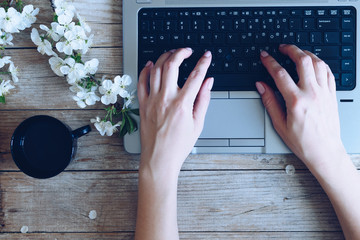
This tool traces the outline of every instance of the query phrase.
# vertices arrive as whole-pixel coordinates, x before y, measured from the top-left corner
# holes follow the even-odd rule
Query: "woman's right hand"
[[[263,64],[273,78],[286,103],[286,112],[282,107],[269,86],[261,82],[256,83],[258,90],[262,97],[263,102],[272,120],[274,127],[282,139],[295,154],[312,170],[319,170],[329,167],[330,164],[336,163],[329,161],[330,159],[339,160],[343,159],[346,154],[340,136],[340,127],[337,104],[335,80],[330,68],[320,59],[310,52],[304,51],[293,45],[280,45],[279,49],[281,53],[289,56],[296,65],[299,78],[298,84],[296,84],[284,68],[273,58],[265,52],[261,52],[261,60]]]

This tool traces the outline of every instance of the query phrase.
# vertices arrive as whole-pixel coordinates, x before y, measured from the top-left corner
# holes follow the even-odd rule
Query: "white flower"
[[[34,9],[33,5],[26,5],[23,9],[23,10],[21,14],[22,19],[19,28],[20,30],[24,30],[25,28],[29,28],[36,20],[36,16],[39,12],[39,10],[38,8]]]
[[[117,99],[117,95],[118,95],[120,91],[120,87],[119,84],[115,83],[114,83],[110,80],[104,80],[99,88],[99,92],[103,95],[101,98],[101,102],[106,105],[112,104],[116,103]]]
[[[115,77],[114,81],[117,85],[118,83],[120,87],[119,95],[123,98],[127,97],[129,94],[126,89],[127,86],[131,85],[132,81],[130,76],[126,75],[121,76],[123,77],[117,76]]]
[[[123,109],[128,108],[129,108],[129,106],[133,103],[134,103],[136,97],[135,94],[136,90],[134,90],[130,93],[128,93],[128,96],[124,97],[125,101],[123,107]]]
[[[85,45],[84,45],[82,50],[82,54],[86,54],[89,49],[92,45],[93,43],[93,39],[94,35],[93,34],[85,41]]]
[[[98,69],[99,61],[98,59],[92,59],[92,60],[85,62],[85,71],[88,73],[92,75],[96,73]]]
[[[51,68],[56,75],[63,77],[65,75],[60,71],[62,70],[60,70],[62,66],[66,65],[66,64],[63,59],[60,58],[55,56],[56,57],[52,57],[49,59],[49,63],[51,67]]]
[[[58,23],[54,22],[52,22],[51,25],[51,29],[50,29],[46,26],[42,24],[40,25],[40,29],[41,29],[47,32],[47,36],[51,37],[54,41],[59,41],[61,37],[56,31],[56,30],[59,25]]]
[[[13,38],[12,34],[5,32],[1,32],[0,30],[0,45],[13,45],[13,43],[11,42],[13,39]]]
[[[94,105],[97,101],[101,100],[100,99],[95,93],[97,86],[92,87],[91,90],[86,89],[79,86],[77,86],[80,91],[77,92],[76,96],[73,97],[74,100],[77,101],[78,106],[85,109],[86,105]]]
[[[65,1],[61,0],[55,0],[54,3],[55,8],[55,12],[58,17],[58,22],[63,25],[67,24],[71,22],[75,12],[76,11],[74,6],[69,4]]]
[[[67,55],[72,55],[73,51],[73,49],[71,45],[71,42],[67,41],[62,41],[64,42],[60,42],[56,43],[56,48],[59,52],[63,52]]]
[[[44,55],[45,53],[49,56],[52,56],[57,54],[52,50],[52,46],[50,42],[47,40],[41,37],[40,36],[37,30],[38,29],[33,28],[31,34],[31,38],[35,45],[37,45],[38,46],[37,51]]]
[[[72,49],[77,50],[82,49],[85,47],[86,43],[86,39],[87,37],[83,28],[79,26],[74,26],[72,29],[66,32],[65,32],[64,36],[70,44],[72,48]]]
[[[58,24],[55,29],[54,29],[56,33],[62,37],[66,31],[71,31],[72,29],[75,25],[75,23],[73,22],[69,23],[71,24],[62,25]]]
[[[105,122],[100,120],[100,118],[96,118],[98,119],[92,119],[91,121],[103,137],[106,133],[107,136],[112,136],[114,132],[115,132],[119,129],[116,128],[121,125],[121,122],[118,122],[118,123],[114,125],[109,121]]]
[[[22,18],[20,13],[15,9],[12,7],[10,7],[6,12],[4,8],[0,8],[0,24],[4,30],[5,32],[12,33],[19,32],[18,28],[20,27],[21,22]]]
[[[12,79],[14,82],[18,82],[18,75],[17,77],[18,71],[18,67],[15,67],[13,63],[14,62],[11,62],[8,71],[9,69],[10,74],[11,72]]]
[[[11,63],[13,62],[10,60],[12,58],[8,56],[3,56],[5,57],[0,58],[0,68],[4,67],[4,65]]]
[[[8,94],[11,89],[15,88],[12,84],[11,86],[10,80],[4,81],[6,80],[3,80],[0,85],[0,96],[4,96]]]
[[[76,63],[74,59],[70,57],[64,60],[64,61],[67,65],[60,67],[60,70],[62,74],[67,75],[67,79],[69,84],[72,84],[85,77],[86,77],[86,74],[84,65],[80,63]]]
[[[97,123],[101,122],[101,118],[98,116],[94,119],[90,119],[91,124],[92,123],[94,123],[99,122]]]
[[[82,18],[77,12],[76,14],[77,18],[79,21],[80,26],[87,32],[89,33],[91,32],[91,28],[89,26],[86,22],[84,18]]]

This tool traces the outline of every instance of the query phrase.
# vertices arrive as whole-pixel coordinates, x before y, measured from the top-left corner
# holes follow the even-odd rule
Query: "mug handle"
[[[78,138],[90,132],[91,130],[91,129],[90,125],[86,125],[86,126],[81,127],[73,131],[72,132],[73,137],[77,139]]]

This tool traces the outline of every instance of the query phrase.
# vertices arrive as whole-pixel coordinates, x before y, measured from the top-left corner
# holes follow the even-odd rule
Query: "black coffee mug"
[[[20,170],[31,177],[43,179],[55,176],[63,171],[68,165],[76,154],[77,144],[77,139],[91,131],[91,127],[88,125],[72,131],[70,127],[53,117],[44,115],[37,115],[29,118],[23,121],[15,130],[11,139],[11,153],[14,161]]]

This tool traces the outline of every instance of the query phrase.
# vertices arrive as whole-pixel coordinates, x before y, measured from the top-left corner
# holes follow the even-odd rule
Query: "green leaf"
[[[54,13],[53,22],[58,22],[58,16],[55,14]]]
[[[3,104],[7,103],[5,101],[5,96],[0,96],[0,103],[5,103]]]

